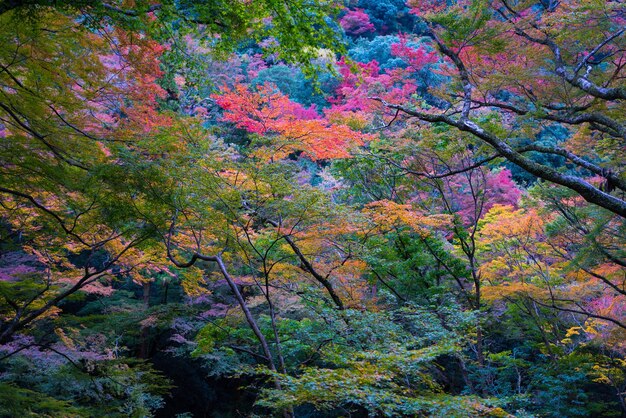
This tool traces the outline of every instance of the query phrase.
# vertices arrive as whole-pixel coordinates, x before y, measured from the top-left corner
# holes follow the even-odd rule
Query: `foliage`
[[[364,12],[360,8],[355,10],[348,10],[339,22],[342,27],[347,34],[354,35],[361,35],[375,30],[374,24],[370,23],[369,16]]]
[[[440,0],[323,2],[314,1],[158,2],[6,1],[0,7],[0,416],[381,416],[614,417],[626,414],[626,246],[624,186],[624,15],[619,2],[563,1]]]

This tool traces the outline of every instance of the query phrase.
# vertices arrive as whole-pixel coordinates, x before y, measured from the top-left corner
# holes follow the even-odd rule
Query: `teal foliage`
[[[358,0],[358,8],[362,9],[369,15],[371,23],[376,27],[377,33],[381,34],[385,34],[401,32],[413,32],[418,33],[424,30],[425,27],[421,24],[415,16],[409,13],[409,8],[404,0]]]
[[[569,130],[561,124],[554,124],[544,128],[537,134],[535,138],[520,141],[521,146],[532,144],[541,145],[547,147],[556,147],[570,136]],[[575,167],[567,163],[566,159],[560,155],[533,152],[527,154],[532,160],[538,163],[556,168],[561,168],[572,173],[580,172]],[[536,183],[537,177],[523,170],[514,164],[505,161],[504,165],[511,171],[513,180],[528,187]]]
[[[251,82],[251,86],[260,85],[270,83],[274,85],[284,94],[288,96],[292,100],[301,104],[306,107],[316,105],[319,109],[328,106],[326,99],[334,90],[337,84],[337,80],[332,74],[328,73],[320,74],[315,85],[311,79],[305,76],[303,72],[298,68],[291,67],[283,64],[277,64],[265,69],[260,70],[257,76]]]
[[[391,46],[399,42],[399,37],[394,35],[385,35],[383,36],[377,36],[372,39],[360,38],[349,47],[348,56],[354,60],[359,62],[366,63],[370,62],[374,60],[379,64],[381,70],[396,68],[402,68],[406,67],[406,63],[400,58],[392,56]]]

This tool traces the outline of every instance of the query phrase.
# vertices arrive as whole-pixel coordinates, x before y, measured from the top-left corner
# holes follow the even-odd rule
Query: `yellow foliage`
[[[402,225],[408,226],[416,232],[424,236],[429,235],[433,229],[441,228],[449,224],[451,220],[451,216],[442,214],[432,215],[426,215],[422,212],[414,209],[409,205],[403,205],[387,200],[373,202],[368,204],[363,212],[380,228],[384,230],[388,230],[395,226]]]
[[[201,295],[209,293],[207,289],[203,286],[204,282],[204,275],[202,270],[196,267],[191,267],[182,271],[182,279],[181,284],[184,292],[189,296],[193,297],[197,297]]]
[[[63,343],[64,345],[70,349],[75,350],[76,348],[74,343],[72,339],[66,335],[64,331],[60,328],[55,328],[54,332],[59,338]]]
[[[490,285],[484,286],[482,292],[484,300],[488,302],[492,302],[498,300],[508,297],[518,295],[527,295],[535,298],[539,298],[547,293],[546,291],[535,285],[527,283],[515,282],[505,283],[499,285]]]
[[[512,206],[495,204],[480,222],[480,230],[479,234],[480,240],[483,245],[498,243],[512,238],[516,238],[520,240],[531,240],[543,233],[544,219],[538,215],[536,211],[532,209],[523,209],[515,210]]]
[[[567,330],[566,335],[565,337],[568,338],[574,335],[580,335],[580,331],[582,330],[582,327],[576,326],[574,327],[572,327]]]

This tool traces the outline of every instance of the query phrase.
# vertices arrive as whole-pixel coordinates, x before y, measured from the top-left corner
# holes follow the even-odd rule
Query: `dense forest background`
[[[400,417],[626,417],[626,5],[623,0],[353,0],[338,2],[315,0],[148,1],[2,0],[0,8],[0,416],[99,417]]]

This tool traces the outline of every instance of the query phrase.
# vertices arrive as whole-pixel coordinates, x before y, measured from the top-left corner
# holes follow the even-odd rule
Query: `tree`
[[[390,109],[431,124],[445,124],[482,141],[493,150],[492,157],[503,157],[541,179],[574,190],[587,201],[602,207],[622,217],[626,217],[626,204],[620,195],[626,188],[621,171],[622,152],[612,145],[624,140],[623,106],[625,94],[621,81],[624,75],[623,14],[616,2],[594,4],[578,1],[560,2],[461,1],[451,6],[443,2],[412,2],[413,12],[420,15],[429,25],[428,33],[441,58],[441,68],[451,77],[446,89],[431,92],[446,104],[430,110],[404,102],[391,102],[382,98],[372,97]],[[548,148],[538,143],[524,143],[539,129],[554,124],[566,125],[573,134],[570,141]],[[563,156],[579,170],[577,175],[566,175],[525,155],[530,151]],[[594,184],[587,179],[589,173],[603,177],[602,184]],[[587,138],[585,147],[571,147],[576,138]],[[498,68],[498,74],[494,77],[491,69]]]
[[[357,416],[614,416],[625,409],[625,223],[615,205],[623,200],[620,128],[623,123],[623,12],[611,2],[511,0],[424,1],[350,2],[348,11],[322,1],[256,2],[119,2],[11,0],[0,3],[0,244],[0,414],[119,416],[159,414],[203,414],[220,402],[218,414]],[[349,36],[349,56],[336,58],[342,26]],[[316,81],[303,78],[315,67],[333,67]],[[168,399],[169,379],[176,387]]]
[[[200,29],[211,40],[213,52],[223,57],[231,52],[242,43],[250,39],[258,41],[268,38],[276,40],[270,52],[279,54],[281,59],[302,64],[309,69],[311,59],[317,57],[319,48],[341,49],[341,44],[333,29],[328,24],[327,18],[337,13],[340,8],[333,2],[316,2],[312,4],[299,0],[284,2],[265,0],[250,4],[243,2],[207,2],[187,1],[183,2],[167,1],[160,2],[138,1],[131,5],[118,2],[71,0],[59,2],[47,0],[32,0],[24,1],[6,0],[0,6],[0,16],[13,13],[16,18],[25,17],[34,19],[52,10],[79,17],[79,21],[86,26],[105,27],[109,23],[128,30],[146,31],[160,40],[170,39],[175,32],[166,29],[173,25],[184,32]]]
[[[163,90],[153,83],[159,75],[158,62],[162,49],[151,40],[140,40],[121,30],[107,34],[116,38],[111,45],[105,37],[88,31],[65,16],[51,12],[43,20],[26,24],[14,31],[11,24],[3,24],[0,79],[5,87],[0,94],[0,122],[4,127],[3,145],[0,157],[3,165],[1,190],[3,226],[9,237],[19,232],[15,245],[36,257],[40,266],[33,274],[36,278],[28,292],[15,294],[11,288],[20,289],[21,280],[9,280],[3,296],[12,313],[5,317],[0,338],[3,343],[9,341],[13,335],[56,307],[60,301],[87,286],[93,284],[124,264],[131,270],[141,263],[140,247],[148,251],[147,240],[153,232],[136,217],[142,201],[134,187],[135,178],[123,166],[128,163],[123,154],[131,149],[126,145],[138,140],[139,136],[153,134],[171,124],[170,116],[157,117],[156,102]],[[2,22],[9,23],[11,18],[8,12],[0,16]],[[126,181],[121,181],[124,170]]]
[[[27,296],[22,306],[7,296],[7,302],[14,305],[15,315],[3,331],[2,341],[9,340],[15,331],[24,327],[63,299],[98,279],[113,267],[125,253],[154,235],[155,229],[145,224],[142,214],[145,208],[138,183],[151,178],[148,188],[166,187],[158,173],[145,171],[135,160],[138,154],[149,160],[163,158],[176,147],[166,132],[178,124],[176,115],[158,109],[167,92],[156,83],[163,75],[159,60],[167,48],[153,39],[160,36],[153,26],[156,20],[162,28],[178,20],[188,25],[202,25],[220,41],[213,51],[222,53],[235,47],[250,28],[255,29],[259,39],[275,34],[286,59],[305,61],[317,54],[312,47],[336,46],[335,37],[323,20],[332,5],[304,15],[298,5],[255,3],[255,8],[232,3],[227,10],[213,4],[136,3],[132,9],[102,2],[76,2],[50,3],[45,1],[17,2],[2,2],[0,18],[5,29],[1,34],[4,54],[0,58],[0,77],[4,87],[0,99],[0,121],[4,146],[2,153],[2,176],[3,218],[11,223],[9,231],[33,228],[36,223],[49,225],[47,240],[80,256],[91,254],[80,268],[85,272],[68,286],[60,288],[53,297],[49,294],[56,286],[51,278],[45,279],[32,300]],[[105,263],[93,264],[91,259],[101,252],[109,252],[110,257]],[[43,297],[47,302],[26,314],[24,310],[35,300]],[[27,17],[26,24],[13,31],[20,17]],[[47,267],[60,264],[63,257],[50,259]],[[259,19],[273,17],[274,21],[259,25]],[[216,8],[221,10],[216,20]]]

